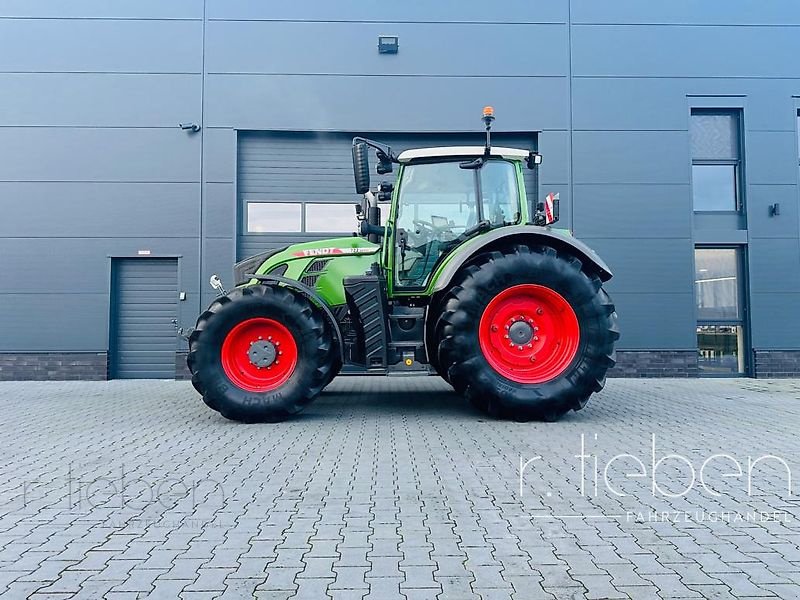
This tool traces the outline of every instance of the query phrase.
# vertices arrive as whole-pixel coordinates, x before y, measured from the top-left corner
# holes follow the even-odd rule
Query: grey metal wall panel
[[[546,61],[520,61],[519,57],[529,54],[533,39],[538,47],[564,48],[567,37],[567,26],[551,24],[485,24],[481,25],[445,23],[392,24],[392,34],[399,35],[401,50],[395,55],[380,55],[377,50],[378,36],[386,33],[386,25],[382,23],[267,21],[210,21],[206,30],[206,70],[210,73],[318,74],[357,75],[530,76],[562,76],[568,69],[566,53],[555,53]],[[314,51],[297,52],[298,39],[314,44]]]
[[[612,297],[618,314],[621,336],[617,348],[623,350],[652,349],[690,349],[696,347],[694,311],[694,296],[692,292],[666,293],[625,293],[612,290]]]
[[[66,3],[62,0],[0,0],[0,14],[4,17],[69,18],[117,19],[115,18],[130,19],[144,18],[153,19],[203,19],[203,0],[139,0],[123,2],[110,2],[106,0],[70,0]]]
[[[688,115],[685,84],[682,80],[668,79],[616,78],[606,77],[575,77],[572,83],[572,95],[574,107],[573,127],[578,130],[686,130],[688,126]]]
[[[621,25],[573,25],[571,32],[573,67],[573,74],[577,76],[591,75],[656,77],[797,77],[797,66],[795,58],[800,52],[800,26],[762,28],[745,26],[730,27],[668,26],[646,25],[631,26]],[[762,49],[767,38],[769,42],[769,60],[764,60]],[[703,49],[702,60],[698,60],[697,52],[689,51],[694,48]]]
[[[781,293],[753,291],[751,295],[751,318],[752,346],[756,349],[795,349],[800,347],[800,319],[798,319],[798,306],[800,306],[800,293]]]
[[[0,321],[0,351],[13,352],[74,351],[105,351],[108,346],[108,292],[65,294],[42,293],[42,284],[36,292],[15,293],[0,292],[0,306],[4,307]]]
[[[222,183],[231,183],[235,181],[236,171],[237,141],[237,131],[230,129],[206,128],[203,133],[203,158],[204,178],[205,182]]]
[[[42,293],[57,295],[65,295],[89,293],[108,293],[109,256],[127,257],[137,257],[140,250],[150,252],[149,256],[183,256],[182,267],[187,277],[186,289],[196,289],[198,268],[197,242],[190,238],[8,238],[0,240],[0,279],[7,282],[9,288],[19,292]],[[106,319],[106,315],[96,315],[98,320]]]
[[[747,131],[745,139],[745,165],[747,182],[753,184],[797,184],[798,161],[797,156],[797,138],[795,133],[791,131],[778,132],[770,131]],[[800,89],[800,79],[797,87]]]
[[[800,221],[798,214],[798,199],[800,195],[797,185],[766,185],[752,184],[747,187],[747,219],[750,238],[773,238],[788,237],[797,240]],[[779,203],[781,215],[777,216],[770,216],[769,205]]]
[[[434,77],[418,78],[391,76],[376,77],[323,76],[215,75],[207,75],[205,86],[206,126],[259,130],[335,131],[346,130],[414,132],[437,131],[474,131],[480,127],[478,116],[483,105],[492,104],[496,110],[498,131],[532,131],[567,128],[569,111],[568,85],[565,77]],[[371,97],[370,89],[379,94],[379,99]]]
[[[177,318],[178,267],[176,259],[135,259],[115,259],[112,270],[112,304],[113,326],[111,332],[111,351],[109,357],[110,377],[115,378],[150,378],[173,379],[175,374],[176,333],[172,320]]]
[[[800,77],[800,73],[793,79],[766,79],[734,80],[732,84],[738,83],[739,93],[747,93],[748,104],[745,116],[745,127],[750,130],[795,131],[795,117],[796,99],[799,94],[798,87],[798,81]]]
[[[198,182],[200,175],[200,138],[177,129],[122,129],[7,127],[0,129],[0,146],[3,150],[3,159],[0,163],[0,181],[106,181],[129,182]]]
[[[610,266],[614,274],[609,286],[612,293],[658,293],[673,294],[687,291],[687,282],[692,282],[694,274],[692,239],[624,238],[591,238],[583,235],[581,239],[596,251]]]
[[[235,185],[231,183],[205,183],[204,188],[205,192],[203,206],[203,235],[208,238],[233,237],[236,231],[236,198]]]
[[[643,2],[639,0],[616,0],[612,3],[604,3],[593,0],[571,0],[571,16],[574,23],[640,24],[642,23],[732,25],[770,24],[775,25],[800,24],[800,6],[792,0],[780,0],[768,2],[754,2],[750,0],[672,0],[668,2]]]
[[[198,21],[43,19],[0,19],[0,72],[124,72],[147,73],[199,73],[202,65],[202,22]]]
[[[689,106],[723,107],[737,101],[746,105],[745,126],[750,130],[773,130],[793,131],[793,95],[797,94],[797,81],[789,79],[703,78],[672,77],[668,78],[587,76],[574,78],[572,82],[573,104],[573,125],[575,129],[608,130],[684,130],[688,128]]]
[[[331,2],[327,0],[311,0],[299,3],[254,2],[250,0],[208,0],[207,14],[210,19],[272,20],[376,21],[399,22],[485,22],[510,21],[527,22],[565,22],[568,14],[567,0],[550,0],[546,2],[531,2],[527,0],[505,0],[500,11],[491,9],[486,3],[475,0],[439,0],[431,2],[376,3],[370,0],[349,0],[345,2]]]
[[[228,290],[236,283],[232,279],[233,264],[236,260],[236,238],[232,236],[225,238],[208,238],[204,241],[203,250],[203,261],[204,273],[202,278],[200,291],[204,294],[216,294],[207,282],[212,274],[218,274]]]
[[[541,184],[550,184],[561,185],[569,182],[570,162],[570,137],[568,131],[558,131],[548,130],[539,134],[539,150],[544,158],[539,170]]]
[[[748,252],[749,272],[751,288],[759,293],[783,293],[787,292],[800,293],[800,244],[796,238],[773,239],[759,238],[750,238],[748,246]],[[800,304],[795,308],[800,311]]]
[[[80,238],[104,237],[119,238],[134,237],[138,238],[197,237],[199,230],[199,216],[197,207],[200,184],[126,183],[66,182],[0,182],[0,207],[3,217],[0,221],[0,238],[46,238],[57,237]]]
[[[573,135],[573,177],[575,183],[689,183],[689,140],[687,131],[627,131],[623,132],[597,131],[575,131]]]
[[[242,200],[297,202],[303,201],[328,202],[356,202],[358,198],[354,191],[351,151],[352,137],[357,134],[327,133],[241,132],[239,140],[237,189]],[[415,147],[472,144],[482,144],[484,139],[481,134],[392,134],[384,133],[372,137],[391,145],[395,151]],[[239,233],[237,245],[237,257],[243,258],[268,248],[273,248],[303,240],[319,239],[327,236],[314,234],[253,234]],[[508,134],[498,133],[492,138],[495,145],[534,148],[535,134]],[[533,173],[529,171],[531,196],[535,196]],[[240,224],[244,222],[240,206]],[[357,226],[354,212],[353,229]]]
[[[689,185],[683,184],[670,185],[622,184],[577,184],[573,186],[574,220],[575,234],[580,237],[601,238],[689,238],[691,231],[691,190]]]
[[[175,127],[182,121],[200,118],[200,105],[201,75],[176,75],[72,73],[0,73],[0,126],[27,126],[134,127]],[[54,103],[54,92],[58,94]]]

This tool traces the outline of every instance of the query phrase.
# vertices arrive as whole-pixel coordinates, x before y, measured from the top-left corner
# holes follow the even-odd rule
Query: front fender
[[[528,244],[545,244],[560,250],[570,252],[584,263],[590,265],[603,282],[608,281],[613,275],[610,268],[590,247],[568,234],[552,228],[530,225],[516,225],[493,230],[465,244],[437,269],[432,279],[433,285],[431,292],[435,293],[447,289],[458,271],[478,254],[507,247],[517,243]]]

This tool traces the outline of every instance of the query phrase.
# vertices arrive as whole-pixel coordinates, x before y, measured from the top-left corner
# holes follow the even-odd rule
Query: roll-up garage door
[[[175,379],[176,333],[172,321],[177,316],[178,282],[177,259],[159,258],[114,259],[112,263],[112,302],[110,336],[110,374],[112,378],[129,379]]]
[[[293,243],[352,233],[357,227],[353,205],[361,199],[354,192],[351,152],[352,138],[357,134],[389,144],[395,153],[411,148],[463,145],[483,145],[485,138],[483,133],[405,134],[303,133],[281,132],[240,132],[238,144],[238,221],[237,254],[239,260],[262,251]],[[536,135],[532,133],[497,133],[492,136],[492,145],[536,149]],[[526,186],[530,201],[535,197],[537,186],[534,172],[526,169]],[[392,181],[397,172],[385,175],[385,179]],[[373,182],[379,181],[381,177],[372,172]]]

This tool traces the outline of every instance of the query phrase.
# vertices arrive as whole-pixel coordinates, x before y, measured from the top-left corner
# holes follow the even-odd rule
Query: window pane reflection
[[[345,233],[351,232],[356,229],[357,223],[354,204],[334,204],[310,203],[305,205],[306,215],[306,232],[322,232]]]
[[[735,319],[740,318],[739,293],[737,275],[738,258],[736,249],[695,249],[696,287],[696,300],[698,311],[698,320]]]
[[[247,232],[252,233],[281,232],[300,232],[302,227],[301,214],[302,206],[298,203],[283,203],[249,202],[247,206]]]
[[[743,327],[736,325],[706,325],[697,327],[698,359],[701,375],[727,375],[744,373],[744,344]]]
[[[734,165],[717,165],[701,164],[692,166],[692,188],[695,211],[737,211],[736,192],[736,169]]]

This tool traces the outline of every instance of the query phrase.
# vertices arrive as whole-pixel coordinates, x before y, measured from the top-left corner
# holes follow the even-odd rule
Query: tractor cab
[[[449,253],[471,238],[497,228],[525,224],[550,225],[558,220],[558,198],[548,198],[549,212],[544,204],[532,206],[527,202],[522,168],[537,168],[543,157],[534,151],[491,146],[491,124],[494,119],[492,107],[485,107],[483,119],[486,127],[486,146],[437,147],[407,150],[395,156],[389,147],[368,139],[358,138],[353,139],[353,158],[357,192],[364,194],[363,202],[357,206],[357,214],[361,222],[360,233],[372,241],[382,240],[384,264],[393,275],[390,287],[397,291],[421,290],[427,286],[436,267],[440,265]],[[383,181],[376,192],[370,191],[370,178],[367,146],[376,149],[379,175],[392,171],[392,163],[400,164],[396,184]],[[391,204],[386,225],[381,225],[382,218],[380,202],[389,200]]]
[[[483,155],[480,147],[461,147],[405,151],[398,157],[401,167],[397,197],[390,219],[394,233],[392,242],[396,288],[424,288],[436,264],[452,250],[471,237],[495,228],[522,223],[527,216],[519,168],[520,155],[528,155],[525,151],[496,148],[479,168],[462,168],[463,164]]]

